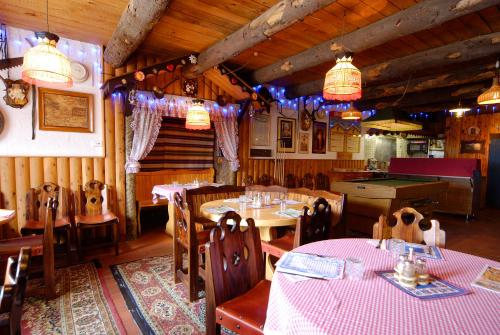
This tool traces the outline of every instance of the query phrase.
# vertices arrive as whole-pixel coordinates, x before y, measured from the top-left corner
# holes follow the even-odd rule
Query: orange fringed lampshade
[[[58,84],[65,87],[72,87],[71,67],[69,59],[55,47],[60,37],[54,34],[46,32],[36,32],[36,36],[38,40],[38,44],[27,51],[24,55],[22,69],[22,76],[23,80],[31,84]]]
[[[349,108],[341,113],[341,118],[344,120],[357,120],[361,119],[362,113],[353,106],[353,104],[351,104]]]
[[[353,101],[361,98],[361,72],[352,63],[352,54],[343,54],[337,58],[335,66],[327,72],[323,90],[323,97],[328,100]]]
[[[205,109],[204,105],[204,101],[200,99],[193,99],[193,103],[189,108],[187,113],[185,125],[186,129],[199,130],[203,130],[210,129],[210,119],[209,112]]]

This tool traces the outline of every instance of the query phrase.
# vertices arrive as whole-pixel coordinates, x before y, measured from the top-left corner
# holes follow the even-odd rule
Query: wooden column
[[[127,236],[132,239],[136,239],[137,237],[136,191],[135,186],[135,182],[136,182],[134,173],[126,173],[125,177],[126,187],[126,209],[125,213],[126,217],[126,228]],[[132,114],[130,114],[125,116],[125,149],[126,157],[129,157],[131,151],[133,138],[133,132],[131,128]],[[128,63],[127,66],[127,72],[134,72],[136,68],[134,63]]]
[[[116,180],[117,206],[118,204],[117,213],[120,220],[121,227],[121,234],[126,234],[125,200],[125,171],[124,167],[125,163],[125,145],[124,141],[125,139],[124,135],[125,109],[124,96],[120,95],[114,99],[115,127],[115,162]]]

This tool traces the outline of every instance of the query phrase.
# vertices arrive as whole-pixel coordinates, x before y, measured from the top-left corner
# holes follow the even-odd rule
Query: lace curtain
[[[221,113],[218,115],[214,113],[216,115],[211,115],[213,120],[217,139],[217,144],[220,148],[225,158],[229,161],[231,170],[236,171],[239,169],[238,148],[239,141],[237,119],[237,112],[233,110]]]
[[[162,120],[162,112],[156,108],[156,104],[150,103],[143,103],[135,106],[134,110],[133,110],[131,127],[134,133],[131,151],[125,166],[126,173],[138,173],[140,170],[140,160],[146,157],[153,147],[157,139]]]

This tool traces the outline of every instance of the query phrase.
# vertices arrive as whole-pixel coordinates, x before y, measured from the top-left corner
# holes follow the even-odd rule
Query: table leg
[[[271,240],[276,238],[276,230],[272,227],[261,227],[263,226],[259,227],[260,237],[262,241],[271,241]],[[265,264],[265,278],[268,280],[272,280],[272,277],[274,273],[274,267],[271,263],[271,261],[270,257],[267,253],[264,260]]]

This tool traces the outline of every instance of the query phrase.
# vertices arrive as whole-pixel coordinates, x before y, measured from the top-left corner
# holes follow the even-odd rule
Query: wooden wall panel
[[[31,157],[29,158],[30,168],[30,188],[34,188],[39,186],[39,185],[43,184],[44,179],[43,174],[43,158],[41,157]]]
[[[483,176],[487,176],[490,138],[490,134],[500,134],[500,113],[490,114],[471,115],[460,118],[452,117],[448,117],[446,121],[445,136],[446,134],[445,151],[445,157],[452,158],[476,158],[481,159],[481,171]],[[460,149],[461,141],[484,141],[485,143],[484,153],[470,154],[472,153],[460,153]],[[480,130],[479,134],[474,136],[468,135],[468,129],[473,126],[479,128]]]

